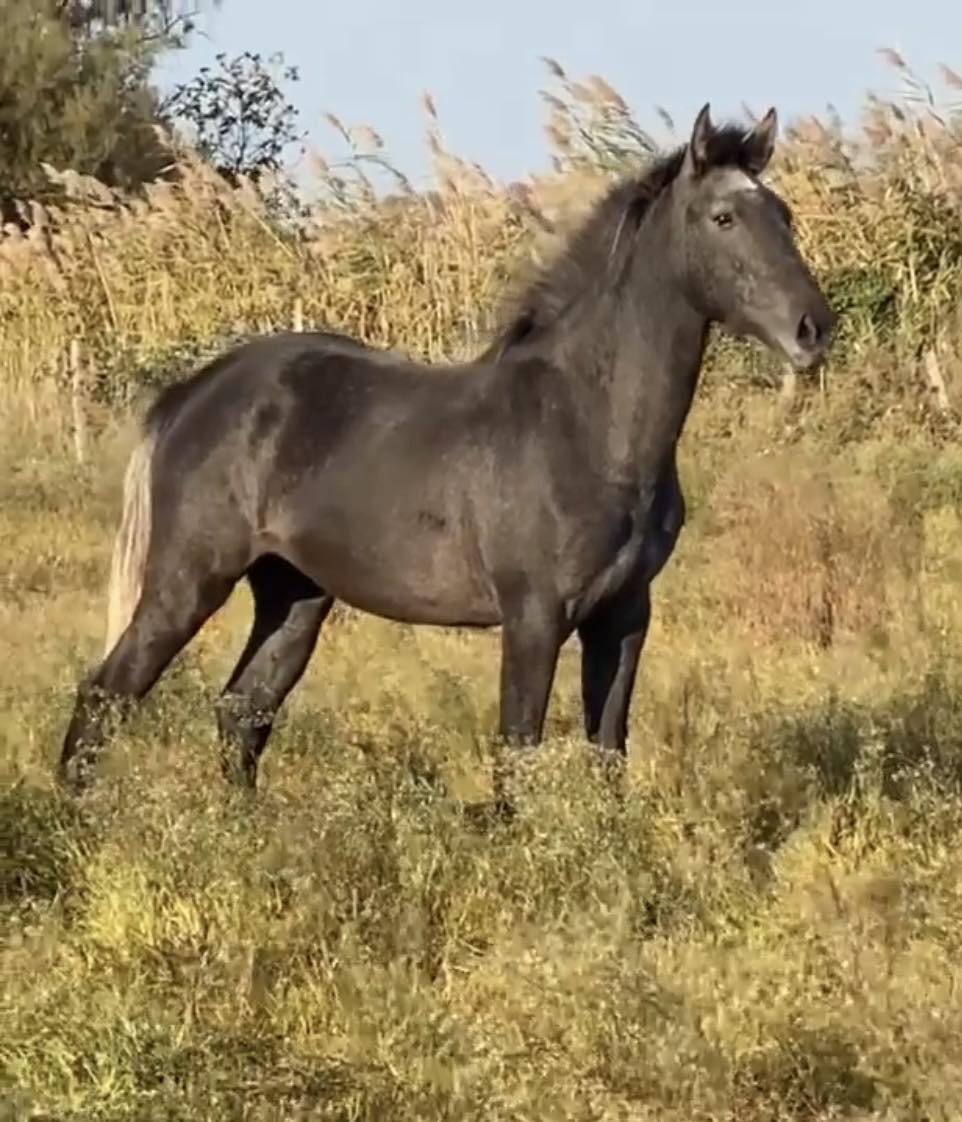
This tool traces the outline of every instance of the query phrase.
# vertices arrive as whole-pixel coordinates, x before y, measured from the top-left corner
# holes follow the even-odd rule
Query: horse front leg
[[[598,745],[610,759],[622,762],[626,755],[629,711],[641,655],[647,635],[651,613],[650,592],[647,584],[629,611],[608,612],[587,621],[578,629],[582,648],[581,673],[585,730],[588,740]]]

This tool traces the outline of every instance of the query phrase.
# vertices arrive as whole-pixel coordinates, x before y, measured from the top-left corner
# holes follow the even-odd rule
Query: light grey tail
[[[114,545],[108,594],[107,626],[104,657],[109,655],[131,621],[140,601],[151,533],[151,471],[156,438],[154,432],[148,432],[134,450],[128,463],[124,480],[122,517]]]

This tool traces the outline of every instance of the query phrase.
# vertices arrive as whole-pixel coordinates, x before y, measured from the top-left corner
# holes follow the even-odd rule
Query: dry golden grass
[[[591,769],[579,738],[575,651],[565,652],[545,750],[522,771],[519,821],[485,832],[458,809],[488,791],[487,740],[496,699],[497,649],[487,638],[352,619],[328,630],[265,759],[263,791],[254,810],[233,805],[218,778],[210,701],[239,649],[249,613],[244,590],[209,625],[106,759],[102,784],[80,808],[56,794],[50,776],[77,672],[98,650],[115,478],[98,460],[83,472],[49,453],[4,489],[0,620],[2,901],[0,1060],[13,1116],[70,1119],[510,1118],[743,1120],[952,1118],[961,1077],[962,1019],[954,996],[962,938],[957,851],[962,838],[957,576],[962,520],[941,503],[925,514],[916,569],[922,606],[905,597],[901,557],[882,545],[872,579],[891,593],[869,621],[853,611],[825,649],[792,624],[759,630],[751,589],[796,580],[796,559],[778,543],[808,534],[810,510],[787,506],[770,550],[742,550],[747,524],[713,520],[730,503],[732,470],[764,432],[744,431],[721,463],[686,456],[686,476],[713,480],[661,588],[632,723],[631,785],[625,805],[614,803]],[[796,474],[832,463],[802,455],[770,461],[769,483],[792,496]],[[841,604],[856,601],[864,574],[848,561],[834,573]],[[873,511],[878,486],[868,471],[839,492]],[[855,557],[867,519],[834,515],[851,540],[840,556]],[[25,458],[25,445],[5,445],[3,479]],[[744,503],[744,518],[764,516],[765,503]]]
[[[50,777],[78,674],[100,649],[104,582],[127,438],[122,402],[142,382],[171,375],[225,333],[287,323],[294,314],[438,358],[471,347],[509,267],[586,199],[594,174],[568,149],[557,182],[534,185],[534,204],[511,200],[448,161],[439,195],[323,212],[303,237],[278,235],[256,194],[227,193],[195,168],[144,206],[113,200],[48,216],[51,238],[0,252],[0,1103],[10,1118],[87,1122],[162,1120],[570,1120],[574,1122],[954,1121],[962,1094],[962,876],[962,610],[962,462],[955,420],[932,409],[913,358],[934,314],[952,400],[958,275],[946,255],[890,332],[885,319],[856,321],[825,381],[784,400],[752,379],[761,360],[718,346],[684,441],[682,469],[692,514],[676,555],[657,583],[653,626],[633,709],[629,796],[618,803],[594,773],[579,734],[576,649],[564,651],[545,747],[521,768],[518,821],[485,829],[461,809],[489,790],[488,742],[496,708],[497,646],[490,638],[347,617],[328,627],[266,755],[257,805],[236,805],[218,777],[210,701],[231,669],[249,619],[244,589],[211,621],[107,756],[102,783],[80,806],[57,794]],[[955,166],[941,135],[909,142],[892,132],[873,167],[836,187],[825,138],[815,163],[794,147],[780,171],[818,265],[862,315],[871,305],[859,261],[910,290],[920,227],[900,227],[899,170]],[[77,464],[66,354],[72,338],[83,338],[85,463]],[[948,170],[930,195],[956,204]]]
[[[740,615],[742,623],[767,642],[802,640],[828,646],[842,635],[867,634],[883,630],[898,608],[912,601],[918,582],[919,526],[876,480],[846,470],[836,461],[821,465],[809,450],[795,449],[736,463],[714,491],[705,527],[713,558],[727,578],[716,587],[719,607]],[[898,570],[903,579],[895,583]]]

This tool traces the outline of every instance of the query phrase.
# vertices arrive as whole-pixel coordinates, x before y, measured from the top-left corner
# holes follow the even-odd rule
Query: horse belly
[[[376,532],[337,535],[319,530],[296,536],[286,544],[284,555],[328,593],[356,609],[400,622],[449,626],[496,626],[501,620],[495,595],[482,570],[477,552],[463,536],[445,532],[444,527],[419,525],[416,517],[414,526],[399,519],[399,524]]]

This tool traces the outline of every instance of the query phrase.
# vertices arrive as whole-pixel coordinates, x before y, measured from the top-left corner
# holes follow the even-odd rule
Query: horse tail
[[[149,425],[130,457],[124,478],[122,516],[114,543],[108,592],[107,622],[104,657],[108,656],[130,623],[140,601],[151,535],[152,513],[152,466],[157,437],[156,427]]]

